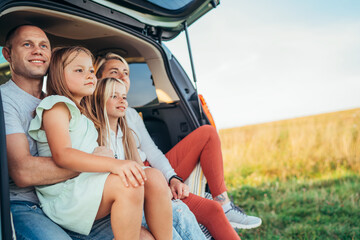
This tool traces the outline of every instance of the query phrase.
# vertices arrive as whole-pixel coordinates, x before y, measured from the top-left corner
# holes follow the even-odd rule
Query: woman
[[[174,198],[182,200],[190,209],[200,223],[207,227],[211,234],[216,239],[240,239],[238,235],[232,227],[245,228],[253,228],[261,225],[261,219],[256,217],[248,216],[239,208],[230,201],[227,192],[224,180],[223,167],[223,163],[219,137],[215,129],[208,125],[202,126],[195,130],[172,148],[169,152],[164,155],[156,146],[149,135],[141,118],[135,110],[129,107],[127,110],[128,122],[132,124],[141,144],[139,144],[139,150],[142,160],[149,162],[150,165],[157,168],[162,171],[168,181]],[[105,57],[98,58],[95,64],[96,75],[99,79],[110,77],[121,79],[127,85],[128,91],[130,87],[129,70],[127,62],[120,56],[109,52]],[[183,183],[182,179],[187,179],[199,160],[214,200],[206,199],[190,193],[188,186]]]

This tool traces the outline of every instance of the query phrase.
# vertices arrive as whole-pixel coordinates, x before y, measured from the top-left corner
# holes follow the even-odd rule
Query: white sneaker
[[[261,225],[262,221],[260,218],[252,216],[248,216],[242,209],[236,206],[231,202],[231,209],[225,212],[225,214],[233,228],[248,229],[255,228]]]

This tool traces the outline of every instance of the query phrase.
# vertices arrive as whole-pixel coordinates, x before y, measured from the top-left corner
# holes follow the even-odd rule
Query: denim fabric
[[[95,221],[92,227],[90,234],[86,236],[81,234],[69,231],[67,231],[73,240],[112,240],[114,237],[111,226],[110,215],[107,216],[101,219]]]
[[[172,205],[173,207],[173,228],[175,228],[177,232],[181,237],[181,239],[186,240],[204,240],[206,239],[203,233],[200,228],[198,223],[194,215],[190,210],[187,205],[180,200],[174,200]]]
[[[20,240],[72,240],[69,236],[63,229],[53,222],[46,216],[38,205],[30,202],[24,201],[12,201],[11,204],[11,210],[13,217],[14,225],[17,239]]]
[[[195,217],[189,209],[186,204],[185,204],[180,200],[172,200],[173,216],[173,239],[192,240],[206,240],[205,236],[201,230]],[[148,227],[145,219],[143,216],[142,226]]]

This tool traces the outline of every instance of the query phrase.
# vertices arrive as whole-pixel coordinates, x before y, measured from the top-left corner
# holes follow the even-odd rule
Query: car
[[[142,116],[146,126],[152,138],[162,151],[166,152],[177,143],[195,129],[204,124],[210,124],[215,125],[204,99],[198,95],[196,88],[179,63],[163,42],[174,38],[183,31],[194,22],[209,11],[219,5],[219,0],[174,0],[170,1],[150,0],[57,0],[53,1],[45,0],[30,1],[2,0],[0,4],[0,46],[3,46],[7,32],[18,25],[27,24],[37,25],[46,32],[53,47],[68,45],[81,45],[91,50],[95,56],[111,51],[119,54],[125,58],[129,63],[131,75],[131,89],[128,96],[129,105],[135,108]],[[1,239],[12,239],[12,235],[9,194],[5,133],[2,104],[0,102],[1,176]],[[10,78],[9,65],[0,57],[0,85]],[[189,47],[190,58],[192,52]]]

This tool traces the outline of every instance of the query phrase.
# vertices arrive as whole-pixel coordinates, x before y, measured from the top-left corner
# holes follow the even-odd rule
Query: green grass
[[[264,220],[261,227],[251,230],[239,230],[242,239],[360,239],[360,109],[353,109],[344,111],[273,122],[223,130],[219,131],[224,159],[225,181],[236,203],[245,209],[248,214],[258,216]]]
[[[244,208],[249,215],[260,216],[263,221],[262,225],[256,229],[244,230],[238,231],[242,239],[333,239],[360,239],[360,175],[354,174],[334,179],[326,180],[308,180],[304,181],[294,180],[283,182],[274,182],[257,186],[243,186],[237,189],[232,189],[230,194],[236,204]]]

